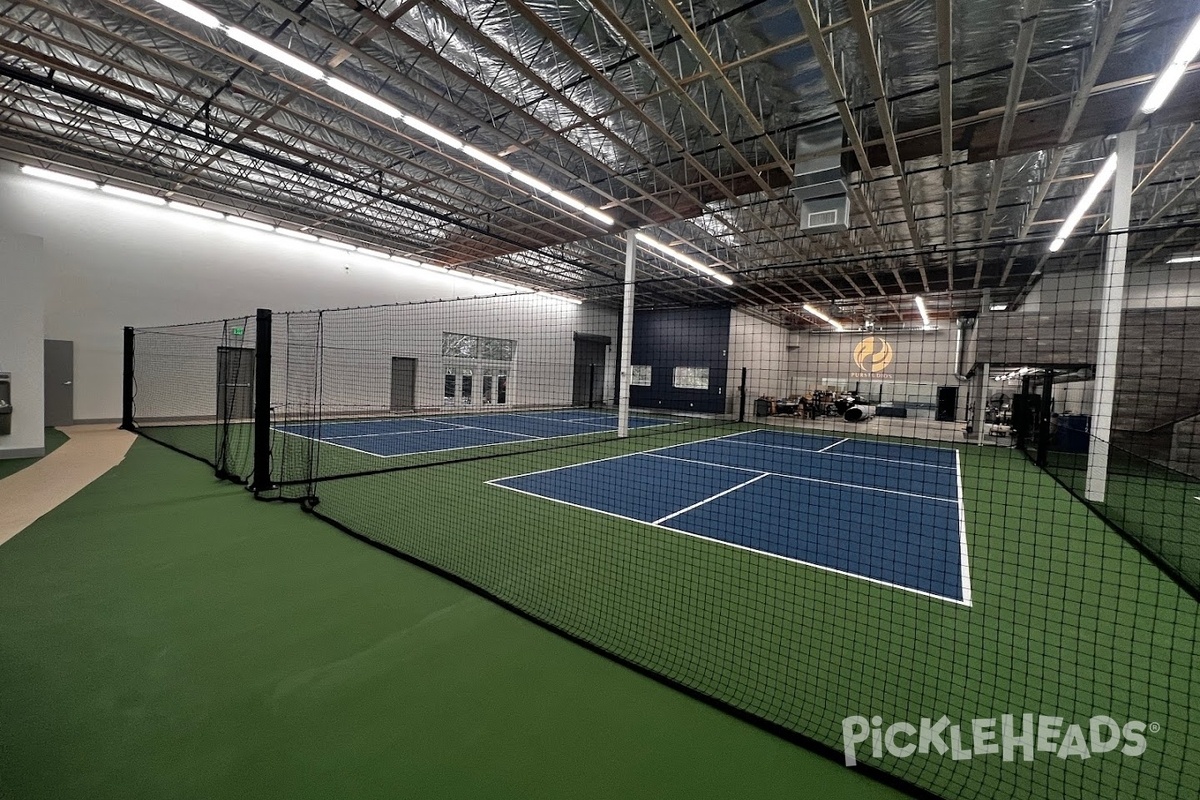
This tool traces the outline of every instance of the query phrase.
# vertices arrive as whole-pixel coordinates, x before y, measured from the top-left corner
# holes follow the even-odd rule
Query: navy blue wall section
[[[633,365],[651,365],[652,386],[631,386],[631,405],[636,407],[717,413],[725,413],[730,323],[730,308],[688,309],[635,312],[633,341],[631,355]],[[707,390],[673,388],[674,367],[709,367],[709,386]]]

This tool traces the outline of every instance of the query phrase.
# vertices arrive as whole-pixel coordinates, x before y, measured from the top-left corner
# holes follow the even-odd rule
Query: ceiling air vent
[[[839,197],[829,197],[806,200],[801,204],[801,219],[804,231],[808,233],[825,233],[843,231],[847,230],[849,226],[849,199],[846,194]]]

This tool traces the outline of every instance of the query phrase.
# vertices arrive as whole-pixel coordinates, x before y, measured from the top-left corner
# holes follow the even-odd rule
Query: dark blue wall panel
[[[652,366],[652,386],[631,386],[631,405],[638,407],[714,413],[725,413],[730,321],[730,310],[726,308],[712,309],[687,309],[635,312],[633,333],[632,364]],[[708,390],[673,388],[674,369],[678,366],[710,368]]]

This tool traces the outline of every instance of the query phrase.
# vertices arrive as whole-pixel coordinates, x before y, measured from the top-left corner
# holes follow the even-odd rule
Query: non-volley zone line
[[[962,605],[971,605],[965,518],[956,450],[953,468],[841,459],[816,451],[815,442],[798,442],[802,447],[756,450],[730,441],[736,434],[492,480],[492,485],[537,498],[544,499]]]
[[[391,458],[540,440],[594,435],[617,429],[617,415],[580,410],[559,412],[562,416],[555,416],[553,412],[495,412],[471,415],[453,415],[429,417],[392,417],[363,420],[340,420],[329,423],[279,425],[274,429],[281,433],[321,442],[330,446],[383,458]],[[630,419],[630,428],[666,427],[677,423],[653,417],[633,415]],[[581,418],[608,420],[603,422],[586,423],[590,429],[581,430],[578,423]]]

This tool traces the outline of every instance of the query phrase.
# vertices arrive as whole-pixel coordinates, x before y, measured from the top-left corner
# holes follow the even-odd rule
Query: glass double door
[[[508,405],[510,401],[509,372],[508,365],[491,365],[475,363],[469,365],[446,363],[444,373],[443,406],[485,406]]]

